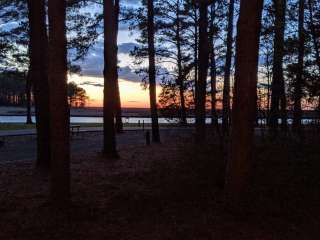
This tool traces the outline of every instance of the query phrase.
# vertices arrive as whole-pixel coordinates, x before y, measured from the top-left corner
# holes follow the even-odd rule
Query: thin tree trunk
[[[178,82],[180,99],[181,123],[182,124],[184,125],[187,124],[186,115],[186,110],[184,92],[184,82],[182,68],[182,60],[181,45],[180,26],[180,1],[178,0],[177,3],[177,10],[176,8],[177,14],[177,27],[176,31],[177,49],[177,55],[178,75]]]
[[[31,79],[29,72],[26,75],[26,97],[27,113],[27,117],[26,124],[33,124],[32,118],[31,105],[31,92],[32,88]]]
[[[270,82],[271,77],[270,68],[270,64],[269,55],[267,51],[267,56],[266,60],[267,64],[267,80],[268,84],[267,93],[267,119],[269,119],[270,115],[270,103],[271,97],[270,93],[271,87],[270,88],[271,83],[270,85],[271,80]],[[269,122],[269,121],[270,120],[266,121]]]
[[[236,57],[234,105],[232,115],[231,150],[227,167],[226,184],[226,193],[231,202],[240,200],[242,196],[247,190],[249,177],[251,171],[251,167],[253,150],[253,138],[256,107],[257,85],[258,56],[259,50],[259,41],[261,26],[261,20],[263,0],[241,0],[240,5],[240,13],[237,28]]]
[[[214,2],[211,6],[211,13],[210,32],[210,74],[211,82],[210,80],[211,86],[211,123],[214,128],[218,128],[218,121],[216,109],[216,66],[214,38],[214,22],[216,13],[215,12],[216,2]]]
[[[234,0],[230,0],[229,6],[228,19],[227,41],[227,47],[226,58],[224,76],[223,98],[223,109],[222,124],[223,132],[224,134],[228,133],[230,118],[230,76],[231,72],[232,56],[233,35],[233,31],[234,11]]]
[[[314,20],[313,15],[314,17],[313,8],[313,0],[308,0],[308,4],[310,17],[310,25],[311,35],[314,47],[315,53],[316,63],[318,67],[320,74],[320,47],[317,40],[316,29],[314,22]],[[318,96],[319,98],[318,108],[317,109],[320,115],[320,96]]]
[[[50,110],[49,97],[50,91],[49,91],[48,68],[48,41],[46,23],[45,0],[28,0],[29,22],[30,29],[29,30],[30,39],[29,48],[30,60],[29,73],[31,81],[33,85],[36,114],[37,145],[37,167],[44,170],[49,168],[50,162],[50,144],[51,146],[50,137]]]
[[[123,133],[122,111],[121,104],[120,92],[119,88],[118,72],[118,70],[116,74],[116,80],[115,78],[116,84],[116,107],[116,114],[115,112],[116,120],[116,129],[117,133]],[[117,42],[118,35],[119,21],[120,6],[119,3],[120,0],[115,0],[115,24],[116,28],[115,37],[115,42]],[[118,53],[118,48],[117,51]],[[118,60],[117,61],[118,63]]]
[[[278,125],[278,120],[280,116],[280,108],[283,115],[286,110],[286,102],[284,81],[283,70],[284,43],[285,20],[286,6],[286,0],[274,0],[275,16],[275,31],[274,42],[273,73],[273,77],[271,89],[272,89],[271,105],[270,125],[275,131]],[[286,120],[281,124],[285,125]]]
[[[69,130],[69,113],[67,89],[67,51],[66,28],[66,0],[49,0],[48,3],[49,27],[49,68],[50,100],[51,120],[50,124],[51,149],[51,197],[54,204],[60,207],[63,207],[70,202],[70,153]]]
[[[298,31],[299,39],[298,60],[297,73],[296,80],[294,86],[294,100],[293,127],[296,132],[300,132],[301,128],[302,110],[301,104],[302,94],[302,88],[304,80],[303,74],[304,66],[305,37],[304,22],[304,16],[305,0],[299,0],[299,22]]]
[[[316,28],[314,22],[313,15],[314,17],[313,10],[313,0],[308,0],[308,4],[310,17],[310,27],[312,39],[314,47],[315,53],[316,62],[319,69],[319,74],[320,72],[320,48],[318,43],[317,40],[316,36],[317,36],[316,32]]]
[[[205,141],[205,135],[206,103],[206,90],[209,60],[209,50],[208,30],[207,32],[208,26],[208,14],[207,3],[201,1],[199,4],[199,10],[200,14],[199,23],[199,62],[198,87],[198,94],[196,97],[196,141],[201,143]]]
[[[118,156],[116,148],[115,125],[114,120],[117,100],[116,95],[117,63],[117,53],[116,30],[115,12],[113,0],[104,0],[104,10],[103,8],[104,16],[104,117],[103,115],[104,123],[104,141],[103,152],[106,157],[113,158],[117,158]]]
[[[195,7],[195,18],[194,35],[194,61],[195,71],[194,75],[195,89],[195,95],[194,93],[195,99],[195,106],[196,104],[198,92],[198,68],[199,64],[198,63],[198,53],[199,45],[198,40],[199,36],[198,31],[198,27],[199,23],[198,22],[198,17],[197,10]]]
[[[154,9],[153,0],[147,0],[148,16],[148,21],[147,25],[148,31],[148,45],[149,67],[149,84],[150,106],[151,110],[152,126],[152,140],[157,143],[160,142],[159,126],[158,121],[157,103],[156,86],[156,82],[155,59],[155,51],[154,36],[155,32],[154,27]]]

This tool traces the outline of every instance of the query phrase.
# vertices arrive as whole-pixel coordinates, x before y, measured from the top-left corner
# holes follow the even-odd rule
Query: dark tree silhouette
[[[148,18],[147,24],[148,44],[149,67],[148,73],[149,75],[149,86],[150,104],[152,124],[152,141],[158,143],[156,142],[160,142],[159,126],[158,121],[157,103],[156,86],[156,82],[155,59],[155,49],[154,36],[155,32],[154,27],[154,9],[153,0],[147,0]]]
[[[286,104],[285,87],[283,71],[284,44],[285,21],[286,5],[286,0],[274,0],[275,20],[274,30],[275,28],[274,40],[273,68],[272,73],[273,73],[271,89],[272,90],[271,101],[270,124],[274,130],[278,125],[278,120],[280,116],[280,110],[281,108],[282,124],[284,127],[286,124]]]
[[[314,12],[313,7],[314,3],[313,0],[308,0],[309,17],[310,24],[309,22],[310,28],[310,30],[313,44],[315,53],[316,63],[318,67],[319,73],[320,71],[320,47],[318,42],[317,37],[319,34],[317,34],[317,31],[314,18]]]
[[[29,78],[33,85],[36,109],[36,118],[37,140],[37,166],[41,168],[48,168],[50,163],[50,127],[49,129],[50,121],[49,91],[48,72],[48,43],[46,23],[45,0],[28,0],[29,20],[29,35],[30,39],[29,48],[30,57]]]
[[[231,144],[231,150],[228,162],[226,180],[226,192],[231,201],[239,199],[246,190],[251,169],[252,156],[253,150],[253,133],[256,109],[258,57],[259,49],[259,40],[261,25],[261,16],[263,4],[263,0],[241,0],[240,5],[240,13],[237,28],[236,53],[235,84],[235,91],[232,121]]]
[[[117,70],[116,80],[116,89],[115,93],[116,103],[116,114],[115,112],[116,120],[116,129],[117,133],[122,133],[123,131],[122,113],[121,102],[118,77],[118,72]],[[114,8],[115,14],[115,28],[116,26],[115,35],[115,42],[117,42],[118,34],[119,23],[120,5],[120,0],[115,0],[114,6],[116,7]]]
[[[305,4],[305,0],[299,0],[299,11],[298,32],[299,43],[298,52],[298,58],[297,73],[294,85],[294,110],[293,123],[293,127],[296,132],[300,132],[301,128],[302,112],[301,102],[302,96],[302,89],[304,81],[303,70],[304,72],[304,65],[305,43],[305,31],[304,26]]]
[[[198,69],[198,77],[196,103],[196,142],[205,142],[205,130],[206,108],[206,90],[208,70],[209,60],[209,50],[208,30],[207,32],[208,26],[208,5],[207,1],[199,1],[199,14],[200,12],[199,21],[199,54],[198,65],[199,63]]]
[[[217,79],[216,62],[215,45],[214,43],[215,27],[216,9],[216,2],[214,2],[211,6],[211,11],[210,16],[211,14],[210,23],[210,70],[210,74],[211,82],[210,80],[211,88],[211,122],[213,127],[217,128],[218,126],[218,118],[216,108],[216,91],[217,93],[216,85]]]
[[[66,0],[49,0],[48,3],[49,29],[49,66],[48,71],[50,91],[50,109],[51,113],[50,117],[51,151],[51,199],[53,204],[63,208],[70,200],[70,154],[69,131],[69,113],[67,91],[67,51],[66,28],[65,24],[66,16]]]
[[[117,58],[116,25],[116,14],[114,2],[113,0],[104,0],[103,8],[104,16],[104,111],[104,117],[103,115],[104,123],[104,139],[103,152],[106,157],[113,158],[117,158],[118,156],[116,148],[115,124],[114,121],[117,98],[116,100],[117,68]]]
[[[26,75],[26,94],[27,116],[26,124],[33,124],[32,117],[31,105],[32,103],[32,85],[30,76],[29,71]]]
[[[222,116],[223,132],[225,135],[228,131],[230,119],[230,80],[231,70],[232,58],[233,32],[234,10],[234,0],[230,0],[229,4],[228,17],[227,38],[227,48],[224,75],[223,99],[223,112]]]

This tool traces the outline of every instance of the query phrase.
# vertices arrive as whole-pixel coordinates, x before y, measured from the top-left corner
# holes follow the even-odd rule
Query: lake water
[[[73,123],[103,123],[103,118],[101,117],[70,117],[70,122]],[[0,116],[0,123],[25,123],[26,121],[26,116]],[[143,123],[150,124],[151,122],[151,118],[143,117],[123,117],[122,119],[124,123],[128,123],[133,124]],[[170,119],[161,117],[160,119],[159,117],[159,123],[162,124],[178,123],[180,119],[176,118],[172,118]],[[195,118],[187,118],[187,122],[190,124],[195,123]],[[310,119],[304,119],[302,120],[303,124],[310,124],[312,120]],[[206,118],[206,123],[209,124],[211,123],[211,118]],[[292,120],[288,118],[288,123],[292,125]],[[260,119],[259,122],[263,121],[265,124],[265,120]],[[33,121],[35,122],[35,117],[32,117]],[[219,119],[219,123],[221,123],[221,119]]]
[[[70,117],[70,122],[73,123],[103,123],[103,118],[101,117]],[[26,116],[0,116],[0,123],[25,123],[26,121]],[[129,123],[134,124],[143,123],[143,122],[147,124],[151,123],[151,118],[141,117],[123,117],[122,119],[124,123]],[[171,119],[163,118],[159,118],[159,123],[163,124],[178,123],[180,119],[176,118]],[[196,122],[194,118],[187,118],[187,123],[192,123]],[[206,122],[209,123],[211,122],[211,118],[207,118]],[[35,123],[35,117],[32,117],[32,118]]]

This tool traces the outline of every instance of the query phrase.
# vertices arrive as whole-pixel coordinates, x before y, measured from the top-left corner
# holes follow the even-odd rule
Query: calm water
[[[73,123],[103,123],[103,118],[101,117],[70,117],[70,122]],[[0,123],[25,123],[26,121],[26,116],[0,116]],[[124,123],[129,123],[134,124],[141,123],[143,122],[147,124],[151,123],[151,118],[135,117],[123,117],[122,119]],[[163,124],[178,123],[180,119],[176,118],[169,119],[167,118],[159,118],[159,123]],[[304,119],[302,120],[303,124],[310,124],[312,120],[310,119]],[[195,118],[187,118],[187,122],[189,123],[193,123],[195,122]],[[206,121],[207,124],[211,123],[211,118],[207,118]],[[291,124],[293,120],[289,119],[288,118],[288,123]],[[263,121],[265,124],[265,120],[259,120],[260,124]],[[35,122],[35,117],[33,117],[33,121]],[[219,123],[221,123],[221,119],[219,119]]]
[[[103,123],[103,118],[101,117],[70,117],[70,122],[73,123]],[[25,123],[26,121],[26,117],[24,116],[0,116],[0,123]],[[141,123],[144,121],[145,124],[151,123],[151,118],[131,117],[123,117],[122,119],[124,123],[129,123],[134,124]],[[178,118],[169,119],[165,118],[159,118],[159,123],[164,124],[176,123],[180,121]],[[188,123],[194,123],[196,119],[192,118],[187,118]],[[211,122],[211,118],[207,118],[207,123]],[[32,117],[33,121],[35,122],[35,117]]]

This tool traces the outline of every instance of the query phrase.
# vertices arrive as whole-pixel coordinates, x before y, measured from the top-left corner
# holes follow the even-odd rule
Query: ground
[[[102,136],[98,133],[88,133],[72,138],[72,205],[64,212],[53,210],[48,203],[48,192],[49,178],[34,171],[35,138],[31,136],[27,137],[13,137],[0,152],[0,239],[151,239],[289,239],[318,239],[320,232],[320,159],[319,140],[315,134],[303,143],[279,138],[271,141],[265,137],[260,137],[255,149],[253,172],[251,187],[240,211],[231,209],[224,204],[223,189],[224,162],[226,153],[217,140],[211,141],[205,146],[195,149],[191,130],[161,130],[162,144],[145,145],[142,131],[130,131],[118,136],[120,159],[116,161],[105,160],[100,154]]]

